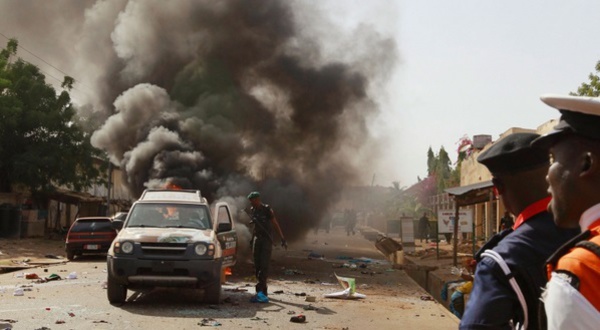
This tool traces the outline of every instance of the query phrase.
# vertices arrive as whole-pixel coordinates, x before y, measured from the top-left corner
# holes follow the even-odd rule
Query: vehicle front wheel
[[[221,283],[219,279],[212,284],[208,286],[204,289],[204,295],[203,300],[205,303],[212,304],[219,304],[220,300],[221,292]]]
[[[119,305],[124,303],[126,298],[127,292],[127,286],[117,283],[109,274],[107,281],[107,294],[109,302],[114,305]]]

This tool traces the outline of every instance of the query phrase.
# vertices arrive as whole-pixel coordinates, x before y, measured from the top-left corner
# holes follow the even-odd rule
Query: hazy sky
[[[383,125],[392,136],[385,150],[389,160],[389,168],[373,169],[376,174],[375,184],[387,186],[397,179],[404,186],[409,186],[426,175],[426,151],[431,146],[436,153],[442,145],[455,161],[457,142],[463,135],[491,134],[493,139],[510,127],[535,128],[549,119],[558,117],[558,113],[539,101],[539,95],[546,93],[568,94],[585,81],[600,58],[600,43],[596,37],[600,28],[600,1],[448,1],[421,1],[381,1],[366,9],[363,1],[347,3],[346,23],[363,20],[370,22],[383,32],[392,35],[396,40],[401,58],[393,73],[388,86],[388,95],[379,96],[384,108]]]
[[[426,151],[431,146],[436,153],[442,145],[455,161],[457,142],[463,135],[491,134],[494,139],[510,127],[534,128],[550,119],[558,117],[558,113],[541,103],[539,96],[544,93],[567,93],[576,89],[588,76],[600,58],[600,44],[596,37],[600,28],[600,0],[551,1],[419,0],[332,0],[328,1],[298,0],[312,7],[322,7],[331,21],[345,31],[347,39],[365,23],[396,42],[399,56],[395,66],[389,70],[388,80],[382,88],[374,90],[374,97],[382,108],[382,115],[371,127],[380,140],[385,158],[381,167],[374,162],[372,168],[364,168],[364,183],[369,185],[374,173],[376,185],[388,186],[399,180],[402,186],[409,186],[426,175]],[[52,47],[29,39],[18,31],[5,26],[3,32],[20,38],[21,45],[27,47],[55,64],[61,62],[52,57]],[[22,53],[25,58],[38,65],[46,66],[37,59]],[[349,41],[343,51],[350,53],[356,51]]]

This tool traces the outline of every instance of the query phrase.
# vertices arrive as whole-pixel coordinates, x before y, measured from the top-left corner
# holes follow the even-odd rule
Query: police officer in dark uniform
[[[477,266],[472,291],[460,324],[460,329],[510,329],[514,326],[531,329],[536,329],[538,325],[538,312],[541,289],[546,283],[544,268],[545,260],[562,244],[577,234],[577,230],[558,230],[546,208],[550,200],[545,179],[548,168],[548,154],[544,150],[532,148],[529,144],[540,135],[529,133],[514,133],[503,138],[495,143],[478,157],[478,161],[487,167],[493,176],[493,182],[507,210],[518,215],[513,229],[508,229],[496,235],[476,254]]]
[[[272,250],[274,243],[272,232],[274,226],[277,231],[281,239],[281,245],[287,249],[287,244],[277,220],[272,209],[268,205],[261,202],[260,193],[256,191],[249,193],[248,198],[251,204],[251,212],[250,214],[254,227],[252,247],[253,251],[253,257],[255,268],[255,274],[258,282],[256,286],[256,293],[262,292],[264,295],[268,295],[268,290],[267,281],[269,270],[269,266]]]

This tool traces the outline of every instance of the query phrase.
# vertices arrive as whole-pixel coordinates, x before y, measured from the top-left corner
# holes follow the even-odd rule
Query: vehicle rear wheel
[[[204,295],[203,300],[205,303],[212,304],[217,304],[220,302],[221,290],[221,284],[220,280],[218,280],[213,283],[205,288],[204,291]]]
[[[70,261],[71,261],[75,258],[75,254],[74,251],[68,250],[66,252],[67,259]]]
[[[107,293],[108,299],[111,304],[116,305],[123,304],[125,301],[127,293],[127,286],[117,283],[109,274],[107,281]]]

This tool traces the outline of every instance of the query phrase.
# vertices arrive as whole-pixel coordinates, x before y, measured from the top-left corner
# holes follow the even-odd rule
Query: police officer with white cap
[[[561,114],[560,120],[554,131],[535,140],[532,145],[549,151],[551,162],[547,177],[552,198],[549,207],[558,226],[568,228],[580,228],[582,233],[561,247],[548,261],[548,275],[550,279],[542,297],[545,307],[548,329],[600,329],[600,98],[592,97],[546,95],[541,97],[544,103],[559,110]]]

